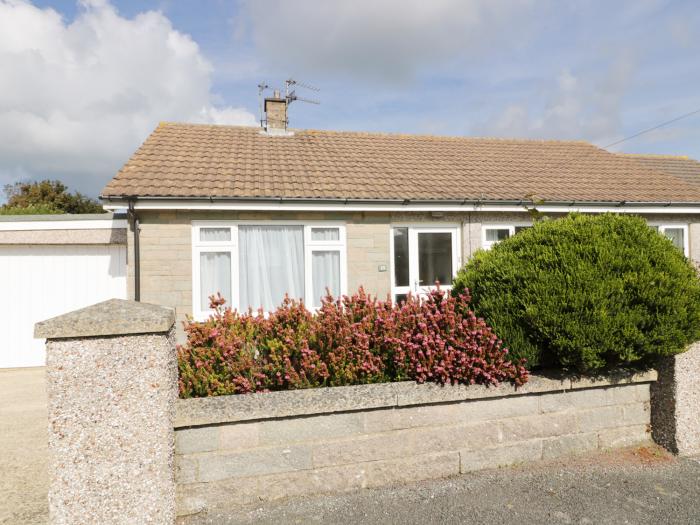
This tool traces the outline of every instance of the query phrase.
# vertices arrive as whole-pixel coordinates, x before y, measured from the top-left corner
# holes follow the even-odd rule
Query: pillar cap
[[[175,323],[175,314],[174,309],[156,305],[119,299],[111,299],[37,323],[35,323],[34,338],[58,339],[65,338],[110,336],[168,332]]]

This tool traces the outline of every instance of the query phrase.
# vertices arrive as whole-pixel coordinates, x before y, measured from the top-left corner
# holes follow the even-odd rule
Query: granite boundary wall
[[[174,442],[173,418],[177,391],[177,366],[173,328],[175,312],[164,307],[113,299],[36,324],[34,336],[47,338],[47,378],[49,441],[49,518],[51,524],[131,524],[135,523],[170,524],[175,520]]]
[[[651,391],[653,437],[655,441],[671,451],[682,456],[700,455],[700,343],[696,342],[684,353],[661,359],[657,365],[658,375],[658,382],[653,385]]]
[[[700,342],[690,346],[686,353],[661,360],[657,372],[572,379],[534,374],[524,387],[446,386],[406,382],[178,400],[173,309],[121,300],[110,300],[36,324],[34,336],[48,339],[47,385],[49,404],[50,494],[50,523],[173,523],[176,516],[204,510],[309,494],[344,491],[453,475],[479,470],[649,442],[652,434],[656,441],[682,456],[700,452]]]
[[[650,384],[657,378],[654,371],[627,377],[574,380],[533,376],[530,382],[517,390],[508,384],[497,387],[419,385],[412,382],[356,386],[180,400],[176,404],[175,437],[179,514],[293,496],[333,492],[455,475],[477,470],[650,442]]]

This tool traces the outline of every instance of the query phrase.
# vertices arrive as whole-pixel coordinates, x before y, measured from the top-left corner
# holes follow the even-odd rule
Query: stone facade
[[[535,378],[518,391],[506,384],[496,388],[477,387],[445,387],[400,383],[184,400],[178,402],[176,422],[176,473],[181,513],[235,504],[307,494],[342,491],[447,476],[483,469],[649,442],[649,385],[655,378],[654,372],[620,380],[576,381]]]
[[[347,246],[348,290],[355,291],[362,284],[369,292],[385,299],[390,292],[389,261],[390,222],[388,214],[348,214],[296,213],[278,214],[258,212],[139,212],[140,233],[141,301],[175,308],[178,340],[183,341],[182,323],[188,315],[192,315],[192,221],[203,220],[279,220],[342,221],[346,222]],[[129,297],[134,298],[134,273],[133,230],[130,228],[128,248],[128,277]]]
[[[90,523],[109,524],[129,524],[138,523],[171,524],[175,519],[175,491],[173,451],[174,441],[173,421],[175,401],[177,397],[177,368],[172,327],[175,318],[171,309],[119,300],[111,300],[37,324],[35,336],[47,338],[47,378],[49,437],[49,506],[50,522],[56,524]]]
[[[700,343],[695,343],[684,353],[661,359],[658,365],[658,383],[653,386],[652,391],[653,416],[652,423],[654,440],[673,452],[686,456],[700,454],[700,381],[698,377],[700,370]]]
[[[362,286],[368,291],[383,299],[391,293],[389,252],[390,234],[389,222],[383,220],[375,222],[366,220],[362,220],[347,224],[347,244],[348,292],[352,293]],[[380,266],[384,267],[386,271],[379,271]]]
[[[448,213],[436,215],[429,213],[370,213],[258,212],[184,211],[139,211],[141,227],[141,301],[172,307],[176,310],[178,340],[183,341],[182,323],[192,312],[192,221],[199,220],[277,220],[342,221],[346,223],[347,243],[348,292],[354,292],[362,285],[369,292],[383,299],[391,293],[390,229],[392,224],[448,224],[460,227],[461,261],[466,262],[482,245],[482,224],[526,223],[532,219],[528,213]],[[700,224],[690,224],[689,233],[691,258],[700,262]],[[646,219],[656,222],[690,223],[697,219],[692,216],[650,215]],[[133,231],[129,231],[128,268],[129,297],[133,299]]]

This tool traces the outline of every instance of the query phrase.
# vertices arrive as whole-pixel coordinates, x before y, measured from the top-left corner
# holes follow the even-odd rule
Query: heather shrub
[[[302,304],[286,298],[281,306],[267,318],[250,312],[243,314],[224,306],[224,300],[213,296],[211,305],[215,312],[206,322],[186,322],[187,345],[178,347],[179,389],[182,397],[201,397],[261,391],[316,387],[323,385],[328,376],[328,370],[315,351],[310,348],[308,342],[313,317]]]
[[[328,386],[337,386],[391,381],[386,365],[387,361],[383,345],[385,319],[391,315],[393,307],[390,302],[378,302],[360,289],[356,295],[335,299],[330,296],[326,297],[316,315],[313,343],[329,371]]]
[[[496,384],[509,380],[517,384],[525,383],[527,375],[523,363],[511,361],[507,350],[502,347],[502,343],[485,322],[468,309],[469,295],[465,292],[451,297],[445,291],[437,290],[430,294],[425,301],[411,300],[396,310],[395,335],[386,337],[386,342],[390,346],[398,379],[412,379],[420,383],[428,381],[443,384]]]
[[[593,373],[615,367],[651,366],[657,357],[678,353],[700,336],[700,282],[693,266],[671,242],[648,226],[642,218],[610,214],[596,216],[573,214],[562,219],[540,221],[530,228],[494,246],[491,250],[478,252],[459,273],[454,284],[455,295],[468,288],[472,295],[472,307],[507,344],[515,358],[525,358],[530,366],[553,366],[583,373]]]
[[[241,313],[226,307],[220,297],[212,298],[213,315],[205,322],[188,321],[185,326],[188,343],[178,348],[180,397],[197,397],[304,388],[361,384],[412,379],[418,382],[496,384],[507,380],[519,385],[527,381],[527,372],[521,363],[510,361],[508,352],[486,324],[469,310],[469,294],[451,297],[439,289],[423,301],[411,296],[400,305],[378,300],[361,290],[356,294],[336,299],[327,296],[316,313],[309,312],[302,303],[287,298],[279,308],[266,317],[252,312]]]

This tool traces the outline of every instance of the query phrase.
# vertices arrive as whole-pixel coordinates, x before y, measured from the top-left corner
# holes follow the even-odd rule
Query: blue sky
[[[602,146],[700,107],[700,10],[696,1],[431,0],[284,1],[280,0],[46,1],[0,0],[0,145],[0,183],[49,177],[62,179],[78,189],[94,196],[160,120],[179,120],[228,124],[253,124],[258,117],[256,84],[263,80],[277,87],[289,76],[320,87],[320,106],[296,103],[290,109],[291,126],[303,128],[587,140]],[[618,151],[682,154],[700,158],[700,114],[617,146]]]

